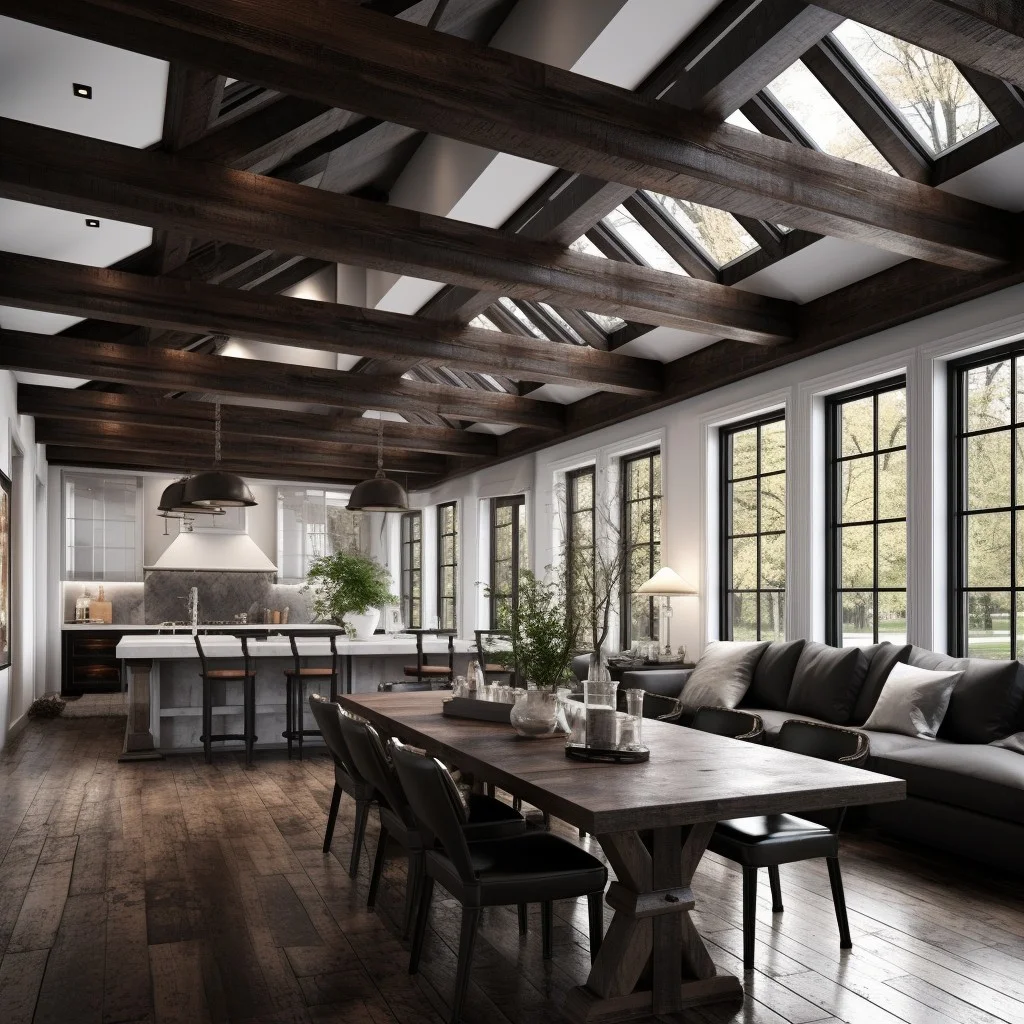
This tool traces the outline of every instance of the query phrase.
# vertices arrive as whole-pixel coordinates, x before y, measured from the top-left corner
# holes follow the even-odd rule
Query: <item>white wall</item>
[[[45,504],[47,472],[42,450],[34,441],[34,420],[17,414],[17,385],[13,373],[0,370],[0,420],[4,425],[0,433],[0,468],[14,481],[12,564],[12,665],[0,671],[0,749],[26,722],[25,713],[34,698],[53,686],[46,685],[51,677],[59,688],[59,660],[47,666],[46,623],[39,620],[47,571],[47,547],[45,533],[40,534],[39,524],[45,521],[45,509],[37,506],[41,497]],[[23,457],[17,464],[14,457],[20,452]]]
[[[1024,336],[1024,286],[1017,286],[634,419],[410,496],[413,504],[422,508],[457,499],[460,504],[460,629],[465,636],[486,622],[478,581],[486,579],[485,515],[480,500],[502,494],[527,493],[531,566],[544,568],[557,553],[554,486],[568,468],[595,462],[607,496],[613,486],[614,464],[622,454],[661,441],[663,454],[663,562],[700,587],[699,600],[674,600],[673,644],[684,643],[697,652],[718,629],[717,501],[717,427],[771,409],[786,408],[788,420],[788,557],[787,630],[790,636],[824,639],[824,396],[874,379],[906,373],[908,381],[909,453],[908,639],[924,647],[946,648],[946,509],[945,464],[948,451],[945,394],[946,362],[957,356]],[[424,608],[434,605],[434,559],[424,557]],[[433,518],[423,524],[433,548]]]

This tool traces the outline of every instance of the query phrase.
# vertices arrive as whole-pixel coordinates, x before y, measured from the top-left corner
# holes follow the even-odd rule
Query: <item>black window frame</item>
[[[620,521],[623,540],[623,553],[626,563],[622,572],[620,592],[620,636],[622,649],[628,649],[632,643],[632,611],[631,568],[633,551],[640,547],[648,547],[649,578],[655,574],[661,565],[661,545],[660,524],[664,487],[664,466],[660,444],[622,456],[619,461],[620,497]],[[660,491],[655,495],[653,485],[647,498],[634,501],[628,497],[629,467],[636,462],[649,460],[650,478],[653,482],[653,462],[656,457],[659,461],[659,468],[662,481]],[[650,507],[651,519],[650,540],[639,544],[631,543],[630,506],[642,504],[646,500]],[[659,640],[659,617],[657,607],[658,598],[651,596],[648,600],[648,614],[651,626],[650,639]],[[658,502],[658,516],[654,515],[654,502]]]
[[[458,629],[458,591],[459,537],[458,501],[451,501],[436,505],[436,510],[437,608],[438,627],[442,629]],[[444,540],[449,536],[452,542],[453,562],[444,562]],[[452,592],[446,595],[444,584],[444,568],[452,568]],[[452,527],[450,532],[445,529],[444,520],[447,509],[452,511]],[[445,609],[449,603],[451,608],[451,619],[448,623]]]
[[[405,628],[412,629],[422,628],[422,513],[419,509],[402,513],[400,519],[400,599],[402,616]],[[413,554],[414,550],[418,551],[419,568],[415,568]],[[418,537],[414,535],[414,525],[418,525]]]
[[[589,561],[591,566],[590,581],[589,608],[593,608],[596,600],[594,567],[596,563],[596,531],[597,483],[596,466],[592,464],[565,472],[565,510],[566,514],[565,549],[566,598],[576,608],[582,607],[577,600],[578,583],[575,577],[578,549],[589,550]],[[591,503],[589,508],[579,508],[576,503],[575,482],[588,476],[591,481]],[[577,535],[576,519],[581,512],[589,512],[589,538],[582,545]],[[583,623],[585,627],[589,621],[585,616]]]
[[[1024,415],[1018,415],[1018,358],[1024,358],[1024,343],[1016,342],[952,361],[948,365],[948,432],[949,446],[947,467],[948,507],[948,586],[949,590],[947,651],[954,656],[965,657],[969,649],[967,595],[973,591],[983,592],[1008,591],[1010,598],[1009,630],[1010,638],[1010,659],[1016,659],[1024,654],[1018,641],[1017,618],[1022,608],[1020,594],[1024,592],[1024,585],[1016,583],[1018,558],[1017,517],[1024,516],[1024,503],[1017,496],[1024,488],[1018,482],[1017,433],[1024,430]],[[1010,506],[968,510],[967,471],[964,440],[969,437],[1002,432],[1010,434]],[[967,582],[967,550],[965,522],[972,514],[1008,512],[1011,516],[1009,537],[1010,551],[1007,587],[968,587]],[[1008,362],[1010,371],[1010,423],[1005,426],[973,431],[966,430],[966,377],[970,370],[1004,361]]]
[[[878,643],[879,630],[878,597],[880,593],[907,593],[908,604],[910,585],[909,560],[905,588],[878,586],[879,567],[879,525],[903,520],[907,534],[907,546],[909,551],[909,416],[905,428],[905,444],[883,448],[878,446],[878,399],[880,395],[899,390],[908,391],[906,374],[891,377],[827,396],[825,412],[826,562],[825,597],[826,604],[825,627],[826,642],[833,646],[842,646],[842,594],[847,591],[859,593],[872,592],[872,644]],[[867,454],[841,456],[841,436],[840,411],[843,404],[873,397],[873,436],[875,445],[870,455],[873,460],[873,496],[872,519],[841,523],[841,465],[856,458],[862,458]],[[872,587],[841,587],[841,526],[848,526],[871,525],[873,529],[873,558]],[[879,518],[879,498],[878,475],[879,456],[903,450],[906,454],[907,500],[903,517]]]
[[[723,640],[733,640],[732,595],[739,593],[755,595],[757,640],[762,640],[762,619],[761,598],[763,594],[780,593],[784,608],[787,588],[762,587],[762,537],[767,536],[788,535],[788,507],[782,531],[763,531],[760,495],[760,481],[767,477],[786,476],[786,493],[788,506],[788,453],[783,469],[764,473],[762,466],[761,430],[767,425],[782,422],[786,427],[788,448],[788,426],[785,408],[763,413],[719,428],[719,637]],[[731,533],[732,517],[732,504],[730,498],[730,484],[749,480],[757,481],[758,496],[755,534]],[[756,536],[757,548],[757,586],[753,589],[732,587],[732,558],[731,541],[735,538]],[[734,435],[756,428],[756,472],[751,476],[733,478],[730,474],[730,438]],[[788,560],[786,568],[788,584]]]
[[[489,629],[503,628],[498,616],[499,603],[507,597],[513,610],[518,606],[520,568],[522,563],[522,553],[520,549],[520,538],[524,520],[526,498],[524,494],[491,498],[490,503],[489,550]],[[497,511],[502,508],[512,508],[511,537],[511,589],[509,594],[498,593],[494,586],[497,565],[495,536],[497,528]]]

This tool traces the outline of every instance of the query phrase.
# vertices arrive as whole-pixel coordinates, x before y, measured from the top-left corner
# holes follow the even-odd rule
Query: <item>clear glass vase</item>
[[[522,690],[510,712],[510,721],[517,734],[524,737],[536,738],[553,734],[556,728],[558,707],[557,698],[549,689],[535,689]]]
[[[612,678],[610,672],[607,657],[603,649],[599,649],[591,652],[588,670],[588,680],[603,682],[610,682]]]

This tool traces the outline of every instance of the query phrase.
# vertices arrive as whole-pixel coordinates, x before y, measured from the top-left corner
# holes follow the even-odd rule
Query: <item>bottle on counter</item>
[[[87,600],[84,589],[76,600],[75,607],[75,613],[74,622],[79,623],[84,622],[87,616]]]
[[[289,606],[285,606],[281,614],[281,623],[286,625],[289,621],[290,611]]]
[[[89,622],[89,608],[92,600],[91,591],[89,588],[85,588],[83,592],[82,603],[83,608],[81,621],[85,622]]]

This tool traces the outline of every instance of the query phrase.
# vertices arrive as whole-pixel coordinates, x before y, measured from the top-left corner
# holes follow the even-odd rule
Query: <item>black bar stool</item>
[[[454,660],[455,654],[454,643],[456,635],[455,630],[435,629],[407,629],[402,632],[414,634],[416,641],[416,666],[404,666],[404,676],[414,678],[420,682],[434,682],[451,683],[454,678]],[[448,637],[447,664],[429,664],[423,646],[425,636]]]
[[[339,657],[336,644],[337,630],[303,632],[303,639],[329,638],[331,654],[331,665],[319,667],[303,666],[294,631],[289,637],[294,663],[293,669],[285,671],[286,693],[286,727],[282,734],[287,742],[288,757],[292,758],[293,744],[297,744],[300,761],[302,759],[304,736],[322,736],[320,730],[306,730],[304,726],[305,700],[305,683],[312,680],[330,679],[330,700],[336,702],[338,694],[339,668]]]
[[[244,668],[211,669],[208,664],[207,657],[198,634],[194,634],[194,640],[201,663],[201,674],[203,685],[202,723],[203,727],[201,738],[206,763],[210,764],[212,760],[212,742],[232,740],[243,740],[245,745],[245,767],[252,767],[253,746],[257,738],[255,734],[255,670],[254,661],[248,650],[246,634],[232,634],[241,641]],[[243,732],[236,734],[213,734],[213,683],[228,681],[241,681],[243,694]]]

